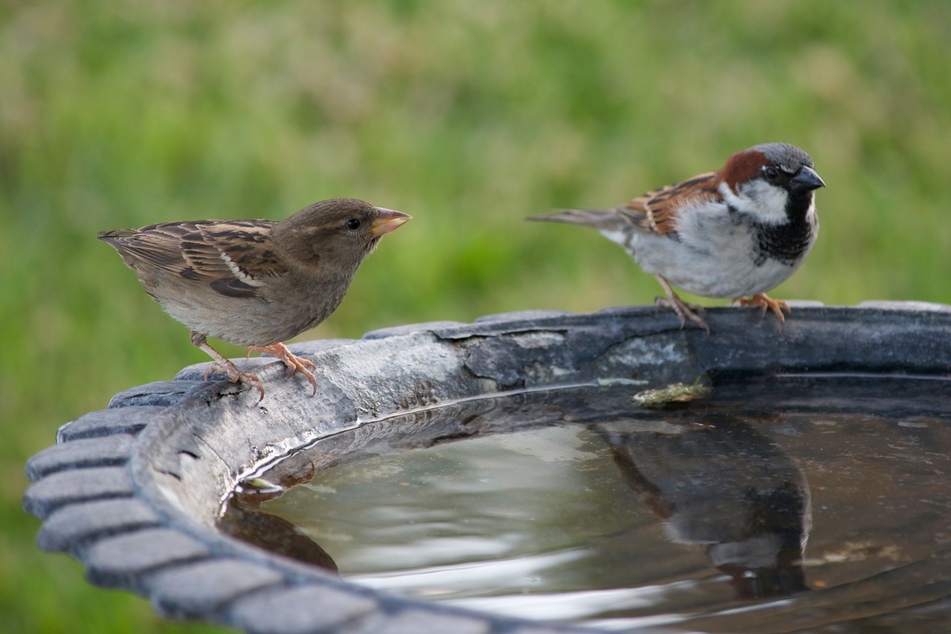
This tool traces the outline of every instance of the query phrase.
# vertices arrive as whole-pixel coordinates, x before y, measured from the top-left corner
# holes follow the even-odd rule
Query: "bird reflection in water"
[[[281,463],[266,474],[274,489],[256,487],[253,482],[245,482],[234,495],[219,528],[233,536],[272,551],[336,571],[332,558],[302,531],[281,518],[259,511],[261,503],[311,479],[319,471],[352,460],[533,427],[576,423],[597,431],[607,444],[624,481],[664,524],[672,542],[701,547],[713,566],[729,576],[740,598],[762,598],[789,595],[806,589],[801,561],[811,525],[810,493],[802,472],[789,456],[742,418],[702,408],[670,403],[657,409],[632,407],[630,393],[596,390],[576,392],[571,399],[543,392],[476,403],[458,404],[406,417],[401,423],[408,436],[393,435],[394,422],[367,425],[352,433],[339,434]]]
[[[226,511],[217,523],[218,529],[232,537],[271,552],[313,565],[333,573],[338,573],[338,567],[332,556],[294,524],[278,516],[260,510],[261,504],[282,495],[290,487],[310,481],[315,473],[313,469],[305,469],[286,477],[277,485],[262,486],[266,482],[243,482],[229,498]]]
[[[701,546],[714,567],[729,575],[740,598],[760,598],[789,595],[807,589],[801,562],[812,521],[809,490],[801,469],[780,448],[743,421],[725,416],[707,416],[669,426],[675,433],[632,431],[622,420],[598,425],[628,486],[664,522],[668,536],[673,542]]]

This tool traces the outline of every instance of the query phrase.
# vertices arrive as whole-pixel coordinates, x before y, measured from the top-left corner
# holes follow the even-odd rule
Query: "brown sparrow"
[[[649,192],[614,210],[569,209],[556,214],[533,216],[528,219],[592,226],[609,239],[621,245],[643,270],[657,277],[668,299],[657,302],[672,307],[680,318],[682,327],[688,318],[709,333],[709,328],[700,315],[702,307],[685,304],[673,290],[672,285],[704,297],[733,298],[735,303],[772,310],[782,324],[789,307],[785,302],[771,299],[765,293],[787,279],[801,265],[817,238],[818,224],[813,191],[826,185],[813,168],[812,159],[802,150],[786,143],[767,143],[734,153],[719,171],[701,174],[685,181]]]
[[[317,391],[314,364],[291,353],[282,342],[321,323],[339,306],[361,261],[375,248],[382,236],[396,229],[412,217],[404,213],[372,206],[358,199],[332,199],[314,203],[282,221],[262,220],[207,220],[153,224],[142,228],[99,232],[98,238],[116,249],[127,266],[134,270],[142,286],[172,317],[190,328],[191,342],[215,359],[205,376],[216,370],[224,373],[231,382],[240,381],[257,389],[263,400],[264,388],[256,375],[240,370],[205,341],[209,336],[277,357],[287,366],[290,376],[299,370]]]

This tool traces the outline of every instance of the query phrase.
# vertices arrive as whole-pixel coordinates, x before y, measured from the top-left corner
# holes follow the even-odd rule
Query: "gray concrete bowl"
[[[250,632],[368,632],[539,633],[582,630],[482,614],[398,597],[351,584],[328,572],[252,547],[215,529],[225,501],[242,478],[318,439],[375,420],[462,398],[636,374],[656,386],[695,379],[700,374],[766,374],[792,372],[914,373],[948,376],[951,371],[951,307],[924,304],[872,302],[851,308],[796,304],[782,329],[773,316],[746,309],[711,309],[706,316],[714,334],[681,327],[671,312],[650,307],[613,308],[590,314],[527,312],[490,316],[469,324],[437,322],[371,332],[359,340],[314,341],[292,347],[317,364],[318,394],[313,398],[305,381],[285,378],[283,366],[266,359],[250,359],[263,380],[267,396],[258,404],[257,393],[220,380],[203,380],[204,365],[186,368],[171,381],[143,385],[114,396],[106,410],[89,413],[61,427],[56,444],[31,458],[26,468],[33,484],[24,497],[25,509],[44,521],[37,541],[44,550],[66,552],[83,563],[90,582],[147,596],[162,617],[210,621]]]

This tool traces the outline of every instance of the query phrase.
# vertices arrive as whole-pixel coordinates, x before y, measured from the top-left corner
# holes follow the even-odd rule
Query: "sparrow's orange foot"
[[[765,315],[767,309],[771,310],[778,318],[780,324],[784,324],[785,318],[784,311],[788,314],[792,312],[786,301],[770,299],[765,293],[760,293],[748,298],[741,297],[733,299],[733,303],[742,307],[757,307],[761,309],[761,313]]]
[[[193,344],[208,354],[214,360],[205,371],[204,375],[205,381],[213,372],[220,372],[225,374],[229,382],[234,383],[240,382],[259,391],[259,403],[264,397],[264,391],[262,383],[255,374],[239,370],[234,363],[219,353],[207,343],[205,335],[192,331],[189,338]]]
[[[681,324],[681,328],[685,327],[687,318],[695,323],[709,335],[712,331],[703,318],[696,313],[704,313],[703,307],[695,304],[688,304],[682,301],[676,294],[673,298],[656,298],[656,305],[673,309],[680,319]]]
[[[655,301],[656,305],[673,309],[680,319],[681,324],[681,328],[685,327],[687,319],[695,323],[709,335],[712,331],[700,315],[705,312],[702,306],[683,302],[664,278],[660,276],[655,276],[661,284],[666,294],[666,298],[657,297]]]
[[[219,372],[226,375],[227,380],[232,383],[241,383],[259,391],[259,403],[264,397],[264,391],[263,386],[259,378],[255,374],[243,371],[237,368],[234,363],[227,359],[211,362],[204,374],[206,381],[212,373]]]
[[[288,369],[288,376],[291,376],[300,371],[310,383],[313,389],[312,395],[316,395],[317,391],[317,383],[316,378],[311,371],[316,368],[315,364],[308,360],[295,355],[282,343],[278,342],[267,346],[248,346],[248,352],[255,351],[272,356],[282,361]]]

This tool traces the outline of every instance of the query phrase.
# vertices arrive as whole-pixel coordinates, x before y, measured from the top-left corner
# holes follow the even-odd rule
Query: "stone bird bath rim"
[[[399,597],[352,584],[324,571],[264,551],[227,536],[214,528],[225,500],[242,478],[318,439],[378,419],[450,401],[514,390],[637,375],[656,387],[706,376],[803,372],[904,373],[947,377],[951,371],[951,307],[908,302],[870,302],[852,308],[797,303],[782,332],[773,318],[745,309],[712,309],[707,313],[713,336],[691,328],[681,330],[673,313],[652,307],[612,308],[589,314],[532,311],[489,316],[469,324],[438,322],[404,326],[367,333],[362,340],[329,340],[300,343],[292,348],[317,363],[318,395],[312,398],[306,385],[285,378],[283,366],[268,359],[247,361],[259,367],[268,397],[256,404],[257,393],[223,381],[202,381],[205,365],[187,367],[172,380],[148,384],[115,395],[106,409],[79,417],[59,429],[57,444],[30,458],[26,469],[33,484],[24,497],[25,508],[44,521],[37,541],[44,550],[66,552],[84,563],[89,581],[105,587],[120,588],[148,597],[162,617],[207,620],[251,632],[373,632],[424,631],[540,633],[588,630],[489,615]]]

